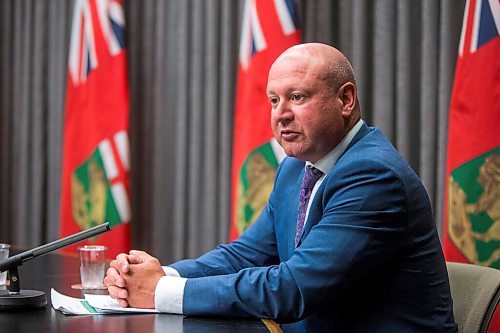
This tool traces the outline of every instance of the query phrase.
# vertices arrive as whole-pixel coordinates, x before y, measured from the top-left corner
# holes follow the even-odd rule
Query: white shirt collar
[[[312,165],[321,171],[326,175],[330,169],[334,166],[337,161],[342,154],[363,125],[363,121],[361,118],[353,127],[338,145],[326,155],[314,164],[306,160],[306,165]]]

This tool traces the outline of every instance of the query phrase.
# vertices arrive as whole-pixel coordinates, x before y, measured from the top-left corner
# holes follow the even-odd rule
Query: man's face
[[[345,135],[344,121],[341,111],[342,102],[337,93],[323,78],[322,65],[315,59],[294,55],[281,59],[272,66],[268,77],[267,94],[272,107],[271,116],[271,123],[274,136],[284,149],[287,155],[315,163],[335,147]]]

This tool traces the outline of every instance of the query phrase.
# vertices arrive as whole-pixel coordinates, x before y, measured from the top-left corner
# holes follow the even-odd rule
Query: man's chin
[[[294,150],[289,147],[285,146],[282,145],[284,151],[286,155],[290,157],[294,157],[296,156]]]
[[[284,149],[285,153],[288,157],[292,157],[296,158],[300,160],[304,160],[301,157],[301,152],[296,149],[293,149],[289,147],[285,147]]]

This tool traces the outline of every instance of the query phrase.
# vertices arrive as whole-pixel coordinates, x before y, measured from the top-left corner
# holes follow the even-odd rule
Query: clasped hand
[[[156,286],[161,277],[165,274],[158,259],[143,251],[131,250],[129,254],[123,253],[119,254],[116,259],[111,261],[110,267],[107,271],[104,282],[107,287],[111,297],[117,299],[120,306],[125,307],[129,306],[139,308],[155,308],[155,303],[154,298]]]

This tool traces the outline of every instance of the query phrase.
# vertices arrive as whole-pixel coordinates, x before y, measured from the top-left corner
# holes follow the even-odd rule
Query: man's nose
[[[280,122],[289,121],[293,120],[293,111],[292,111],[290,103],[286,101],[280,101],[280,102],[276,107],[274,110],[275,115],[275,119]]]

